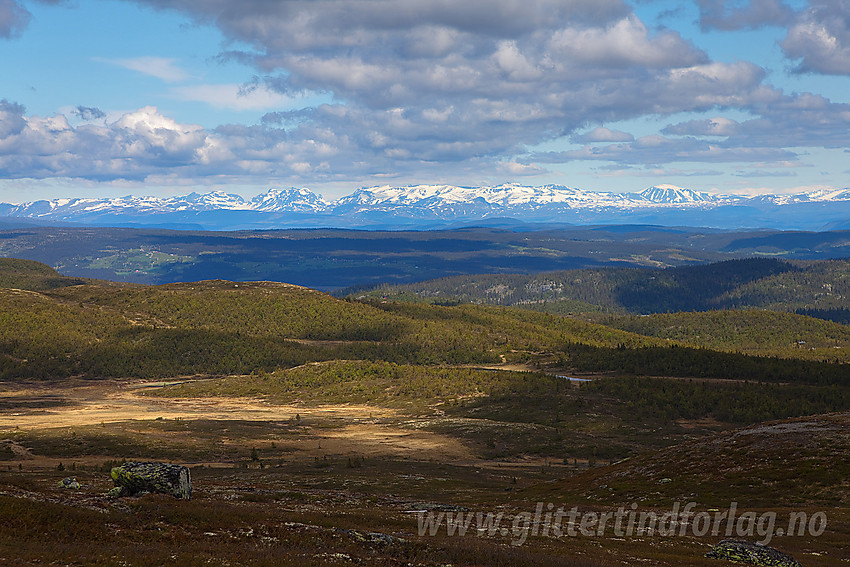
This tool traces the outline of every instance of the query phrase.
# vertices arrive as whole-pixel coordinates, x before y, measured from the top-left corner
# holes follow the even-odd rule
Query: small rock
[[[721,541],[707,553],[706,557],[769,567],[802,567],[800,563],[791,557],[773,548],[747,541],[730,539]]]
[[[81,484],[73,477],[67,477],[58,482],[58,487],[61,488],[74,490],[78,490],[81,488]]]
[[[119,486],[115,486],[107,492],[107,496],[111,497],[115,497],[115,498],[124,496],[125,495],[125,491],[123,487]]]
[[[391,545],[398,545],[407,543],[407,540],[394,536],[377,532],[364,532],[356,530],[340,529],[336,530],[344,533],[354,540],[360,543],[364,543],[370,545],[386,546]]]

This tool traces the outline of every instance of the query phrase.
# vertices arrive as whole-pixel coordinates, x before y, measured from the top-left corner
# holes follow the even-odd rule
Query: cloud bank
[[[179,99],[271,110],[306,93],[320,93],[333,102],[285,112],[270,112],[256,125],[227,124],[211,129],[180,123],[149,106],[126,114],[111,123],[92,123],[105,117],[101,110],[80,105],[74,114],[88,122],[72,127],[64,116],[29,116],[21,105],[7,100],[0,105],[0,170],[5,177],[81,177],[91,179],[143,179],[154,176],[277,178],[311,182],[385,177],[458,178],[476,171],[530,176],[545,171],[539,165],[588,160],[647,166],[677,162],[782,163],[799,159],[798,147],[845,147],[850,145],[850,106],[810,94],[787,94],[767,83],[765,69],[745,61],[719,61],[672,29],[651,29],[621,0],[483,0],[477,3],[442,0],[244,0],[137,0],[139,4],[180,13],[221,30],[231,45],[218,57],[247,63],[257,72],[251,88],[240,91],[236,85],[173,86],[171,93]],[[701,0],[698,4],[703,29],[735,30],[787,25],[789,31],[780,46],[800,71],[850,75],[850,16],[846,0],[816,0],[799,13],[780,0],[725,1]],[[654,136],[638,136],[605,125],[647,116],[661,117],[703,112],[716,118],[674,122]],[[173,59],[144,57],[108,61],[173,83],[187,76]],[[27,12],[14,0],[0,0],[0,35],[12,36],[26,25]],[[529,147],[560,140],[583,146],[569,151],[532,152]],[[753,118],[726,118],[727,110]]]

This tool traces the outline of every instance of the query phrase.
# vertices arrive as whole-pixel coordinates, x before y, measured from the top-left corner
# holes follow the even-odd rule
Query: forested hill
[[[797,337],[785,334],[765,338],[772,351],[727,348],[722,344],[710,351],[685,336],[671,337],[612,321],[610,325],[551,314],[496,306],[470,305],[437,305],[369,299],[340,299],[308,288],[273,282],[233,282],[217,280],[155,286],[65,279],[47,266],[21,261],[0,262],[0,281],[13,282],[13,287],[0,288],[0,379],[37,379],[75,377],[151,378],[190,375],[242,375],[331,360],[364,360],[423,365],[491,365],[514,361],[538,368],[620,372],[667,376],[687,376],[843,385],[849,379],[844,362],[850,359],[850,336],[831,327],[807,326],[808,332],[818,334],[820,351],[784,348]],[[781,276],[781,265],[765,264],[769,271]],[[770,354],[772,358],[757,358],[751,354]]]
[[[314,361],[341,359],[362,359],[421,364],[493,364],[514,353],[553,352],[572,342],[601,348],[659,346],[664,342],[596,324],[537,313],[475,306],[444,307],[394,303],[368,303],[342,300],[308,288],[273,282],[232,282],[217,280],[159,286],[117,285],[110,282],[67,280],[48,267],[27,261],[10,261],[0,264],[0,280],[14,283],[14,287],[0,288],[0,379],[28,378],[95,377],[161,377],[194,374],[242,374],[286,368]]]
[[[705,265],[661,269],[639,268],[614,268],[582,269],[536,274],[458,276],[405,285],[391,286],[386,285],[358,295],[375,296],[401,300],[446,303],[458,302],[513,306],[558,313],[574,313],[602,311],[642,314],[739,308],[763,308],[781,311],[799,311],[808,315],[840,320],[850,306],[850,259],[792,263],[776,259],[754,258],[719,262]]]

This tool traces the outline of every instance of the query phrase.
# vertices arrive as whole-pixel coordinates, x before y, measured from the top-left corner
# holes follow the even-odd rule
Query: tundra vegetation
[[[845,310],[846,262],[738,261],[692,271],[656,271],[653,281],[641,270],[594,270],[534,276],[482,277],[362,291],[343,298],[288,284],[215,280],[154,286],[68,278],[36,262],[2,259],[0,265],[0,519],[0,558],[7,563],[305,565],[623,565],[646,560],[655,565],[713,565],[705,555],[723,536],[599,538],[531,536],[519,547],[510,533],[421,536],[414,510],[504,512],[508,526],[517,512],[534,511],[538,501],[602,512],[635,503],[643,510],[664,513],[676,502],[696,501],[699,511],[738,507],[778,513],[829,511],[829,526],[821,536],[776,536],[771,543],[809,566],[850,560],[847,489],[850,336],[839,322],[812,317],[803,310]],[[124,462],[172,462],[191,467],[192,500],[154,494],[130,498],[109,498],[110,472]],[[556,289],[565,308],[531,301]],[[80,486],[72,491],[61,484],[70,473]]]

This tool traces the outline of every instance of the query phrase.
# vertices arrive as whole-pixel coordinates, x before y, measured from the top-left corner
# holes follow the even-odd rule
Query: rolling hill
[[[549,315],[470,306],[447,307],[343,300],[307,288],[271,282],[238,283],[215,280],[162,286],[116,285],[100,281],[42,291],[0,288],[0,344],[2,348],[0,375],[5,377],[94,376],[171,376],[196,373],[235,374],[292,366],[312,360],[359,358],[425,363],[492,363],[515,350],[526,352],[549,351],[572,340],[599,346],[654,344],[658,341],[598,325]],[[33,288],[43,288],[46,280],[74,284],[75,280],[64,280],[48,267],[30,262],[7,262],[5,280],[25,283],[19,267],[41,275],[30,279]]]
[[[592,318],[609,326],[646,336],[662,338],[696,347],[766,356],[793,356],[797,358],[850,361],[850,327],[834,322],[797,314],[759,309],[700,311],[633,316],[601,316]]]
[[[369,291],[367,295],[418,301],[453,301],[512,306],[559,313],[603,311],[643,314],[724,309],[760,308],[791,312],[802,309],[850,308],[850,260],[842,259],[808,262],[793,262],[764,258],[748,258],[699,265],[652,269],[601,268],[532,274],[459,276],[403,285],[385,285]]]
[[[747,369],[756,376],[793,376],[795,372],[807,372],[830,384],[837,370],[828,365],[817,371],[798,360],[847,361],[848,334],[842,325],[798,315],[754,311],[715,312],[644,317],[609,317],[593,321],[501,306],[396,302],[372,296],[345,300],[302,287],[270,282],[237,283],[220,280],[157,286],[127,285],[64,278],[46,266],[24,261],[8,261],[0,266],[0,277],[20,287],[0,290],[0,333],[2,376],[174,376],[184,374],[241,374],[287,367],[310,361],[352,358],[423,364],[481,364],[510,360],[571,366],[581,370],[612,370],[664,374],[666,367],[693,377],[716,371],[730,379],[734,374],[722,369],[737,356],[745,356],[729,369]],[[749,260],[685,269],[687,277],[663,274],[681,289],[648,279],[638,271],[615,271],[615,278],[625,277],[656,290],[670,289],[674,298],[704,282],[707,296],[721,296],[764,275],[796,270],[779,262]],[[793,366],[768,357],[762,361],[745,355],[764,355],[797,359]],[[593,284],[594,293],[604,288]]]

